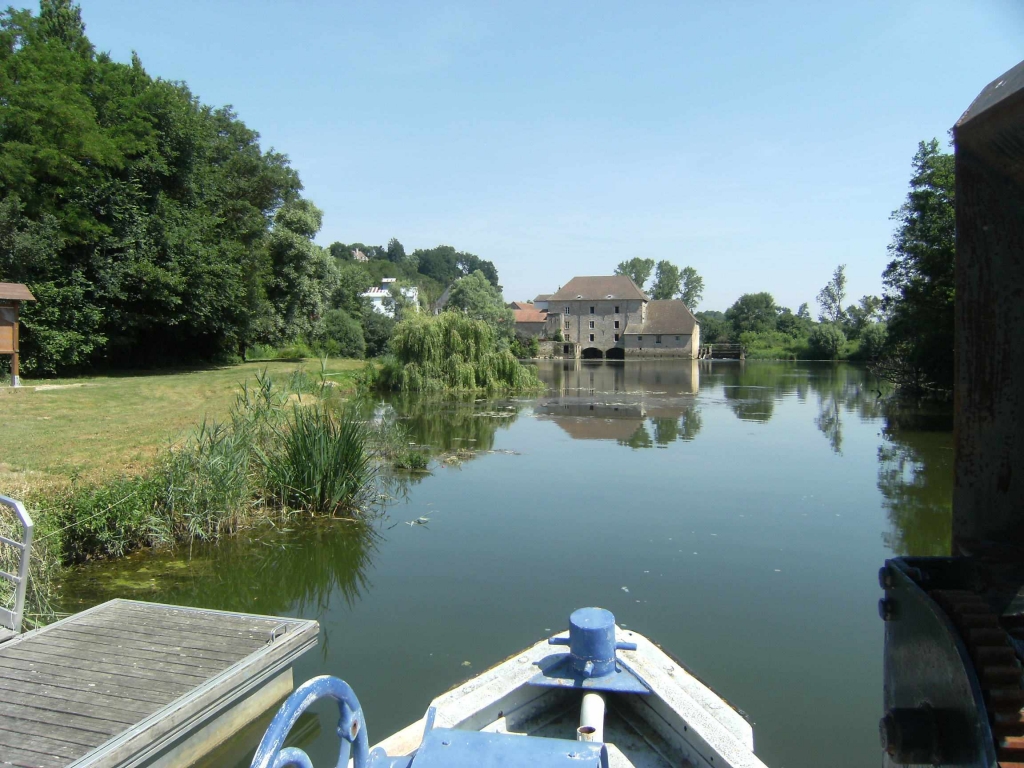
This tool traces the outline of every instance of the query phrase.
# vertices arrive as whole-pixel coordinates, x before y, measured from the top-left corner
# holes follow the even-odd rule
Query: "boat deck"
[[[41,629],[0,643],[0,765],[24,768],[106,768],[116,766],[185,766],[275,703],[292,689],[291,663],[316,643],[319,629],[316,621],[212,611],[115,599]]]

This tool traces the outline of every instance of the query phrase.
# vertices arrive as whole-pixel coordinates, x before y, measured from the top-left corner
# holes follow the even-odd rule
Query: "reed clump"
[[[415,315],[397,325],[389,345],[389,353],[382,358],[379,366],[367,366],[362,378],[364,388],[380,391],[439,393],[478,391],[524,392],[540,388],[540,383],[535,371],[520,363],[488,323],[470,318],[460,312],[445,312],[437,316]]]

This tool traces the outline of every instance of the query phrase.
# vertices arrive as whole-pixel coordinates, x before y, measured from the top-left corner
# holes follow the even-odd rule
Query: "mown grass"
[[[18,496],[34,489],[63,486],[73,479],[89,482],[105,481],[123,475],[139,475],[172,443],[180,443],[198,423],[227,418],[241,383],[254,382],[257,373],[266,370],[273,379],[286,379],[298,368],[319,373],[320,361],[279,360],[190,370],[177,370],[55,380],[25,380],[22,390],[0,389],[0,472],[0,493]],[[354,375],[366,365],[362,360],[327,360],[327,379],[343,392],[354,391]]]

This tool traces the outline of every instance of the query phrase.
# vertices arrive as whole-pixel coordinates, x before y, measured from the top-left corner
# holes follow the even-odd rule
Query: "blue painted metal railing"
[[[285,738],[299,717],[308,707],[321,698],[330,698],[338,702],[339,710],[338,734],[341,738],[337,768],[347,768],[351,751],[354,768],[365,768],[368,764],[368,742],[362,709],[354,692],[348,684],[335,677],[325,675],[310,679],[291,694],[272,721],[257,750],[250,768],[284,768],[291,765],[300,768],[314,768],[309,758],[301,749],[284,747]]]
[[[21,542],[0,535],[0,545],[6,545],[19,551],[17,574],[10,573],[0,570],[0,578],[11,582],[15,587],[13,606],[9,609],[0,607],[0,629],[7,628],[17,635],[21,630],[29,571],[30,553],[34,527],[33,522],[22,503],[6,496],[0,496],[0,506],[7,507],[15,513],[22,528]]]

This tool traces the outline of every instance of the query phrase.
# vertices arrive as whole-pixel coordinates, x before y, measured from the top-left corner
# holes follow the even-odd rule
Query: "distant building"
[[[538,294],[533,301],[534,308],[547,311],[549,308],[549,301],[551,297],[551,294]]]
[[[521,338],[540,338],[545,335],[548,319],[548,313],[543,310],[538,310],[534,306],[517,302],[512,302],[512,307],[515,323],[515,334]]]
[[[352,256],[355,261],[364,262],[368,262],[369,258],[364,252],[357,248],[352,250]]]
[[[652,300],[626,275],[575,277],[547,300],[546,335],[550,338],[559,330],[565,341],[565,351],[575,344],[584,358],[669,357],[697,358],[700,346],[699,323],[683,302],[678,300]]]
[[[391,291],[398,278],[383,278],[380,285],[371,288],[360,296],[370,300],[373,310],[389,317],[394,317],[394,310]],[[419,308],[417,286],[407,288],[398,288],[400,294],[410,301],[416,312]]]

